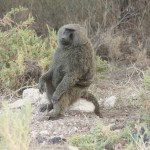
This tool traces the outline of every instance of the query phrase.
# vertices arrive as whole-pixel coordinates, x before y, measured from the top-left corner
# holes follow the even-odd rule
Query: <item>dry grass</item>
[[[0,115],[0,149],[3,150],[5,149],[10,150],[28,150],[29,145],[30,141],[29,132],[29,127],[31,119],[31,104],[27,104],[20,110],[16,110],[14,111],[9,108],[8,104],[4,104],[3,107],[2,112]]]

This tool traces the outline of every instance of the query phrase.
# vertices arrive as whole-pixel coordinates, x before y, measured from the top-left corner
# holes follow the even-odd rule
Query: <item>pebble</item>
[[[52,144],[54,144],[61,143],[63,139],[59,136],[52,136],[49,140],[48,142]]]
[[[115,103],[116,103],[116,99],[118,99],[114,96],[112,96],[107,98],[106,98],[104,102],[104,107],[109,108],[114,107]]]
[[[47,130],[44,130],[40,132],[40,135],[48,135],[49,134]]]
[[[77,147],[71,146],[69,144],[68,149],[71,150],[79,150]]]
[[[46,142],[47,139],[44,137],[40,135],[37,137],[38,144],[39,142],[40,144]]]

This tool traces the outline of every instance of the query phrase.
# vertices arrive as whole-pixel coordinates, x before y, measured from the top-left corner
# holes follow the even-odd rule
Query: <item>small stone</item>
[[[114,107],[115,103],[116,103],[116,99],[118,99],[114,96],[113,96],[106,98],[106,100],[104,102],[104,107],[109,108]]]
[[[56,137],[58,136],[54,137],[56,136],[52,137],[49,139],[49,143],[56,144],[57,143],[61,143],[61,139],[62,141],[61,137]]]
[[[75,132],[79,130],[78,129],[77,127],[73,127],[73,128]]]
[[[79,150],[77,147],[71,146],[69,144],[68,149],[71,150]]]
[[[65,141],[67,140],[59,136],[53,136],[49,139],[49,143],[55,144],[60,143],[63,141]]]
[[[33,131],[31,131],[30,135],[31,133],[31,138],[35,139],[37,135],[37,132]]]
[[[48,135],[49,134],[47,130],[42,130],[40,133],[40,135]]]
[[[42,143],[46,141],[47,139],[44,137],[40,135],[37,137],[37,139],[38,143]]]
[[[138,100],[139,95],[136,93],[132,93],[131,96],[132,100]]]
[[[124,124],[119,124],[121,125],[115,125],[111,126],[111,128],[110,129],[114,131],[115,130],[120,130],[124,128],[125,127]]]
[[[53,135],[57,135],[57,132],[53,132]]]

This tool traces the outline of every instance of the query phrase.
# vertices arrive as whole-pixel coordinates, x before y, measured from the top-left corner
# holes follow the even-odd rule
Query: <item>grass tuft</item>
[[[3,150],[5,149],[10,150],[28,150],[29,145],[30,141],[29,132],[29,126],[31,118],[31,104],[27,103],[26,104],[22,109],[18,109],[14,111],[10,109],[8,104],[4,102],[3,106],[3,110],[1,114],[0,115],[0,149]]]

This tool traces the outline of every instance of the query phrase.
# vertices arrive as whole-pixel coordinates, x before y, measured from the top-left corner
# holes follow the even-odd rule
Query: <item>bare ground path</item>
[[[100,105],[105,98],[114,95],[117,97],[117,101],[115,107],[108,109],[102,107],[101,110],[103,114],[103,119],[98,118],[94,113],[86,113],[75,111],[70,111],[64,118],[56,120],[44,120],[44,113],[39,112],[39,107],[35,106],[33,113],[33,117],[31,125],[31,132],[30,132],[32,139],[30,146],[30,150],[48,150],[46,149],[55,150],[68,150],[68,142],[71,136],[75,134],[83,134],[89,131],[96,126],[99,121],[103,121],[105,125],[112,125],[112,129],[114,130],[119,128],[120,129],[124,128],[129,122],[137,122],[142,118],[143,114],[141,111],[141,97],[143,93],[145,99],[149,100],[149,92],[144,90],[142,78],[132,70],[125,69],[123,70],[117,70],[105,73],[100,75],[98,74],[94,84],[91,86],[90,90],[95,93],[99,101]],[[58,144],[53,144],[50,140],[52,136],[61,137],[65,140]],[[102,75],[105,78],[101,79]]]

